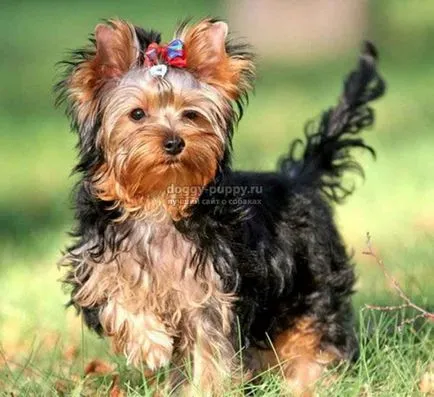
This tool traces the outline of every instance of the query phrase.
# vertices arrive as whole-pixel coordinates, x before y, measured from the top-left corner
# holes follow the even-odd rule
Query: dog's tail
[[[351,156],[350,149],[355,148],[367,149],[375,158],[375,151],[358,135],[363,129],[372,125],[374,121],[374,110],[368,106],[369,102],[383,95],[385,91],[385,83],[378,73],[376,68],[377,58],[377,51],[371,42],[365,42],[359,61],[357,69],[350,73],[345,81],[342,95],[336,107],[330,109],[323,113],[319,121],[308,122],[305,128],[305,142],[299,139],[291,143],[289,153],[279,161],[282,172],[297,183],[310,185],[322,190],[324,194],[336,202],[340,202],[353,191],[353,188],[344,187],[342,183],[342,176],[345,171],[352,170],[364,175],[362,168]],[[296,154],[301,150],[301,156]]]

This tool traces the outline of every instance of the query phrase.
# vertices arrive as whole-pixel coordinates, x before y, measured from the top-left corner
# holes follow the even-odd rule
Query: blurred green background
[[[187,16],[197,17],[215,15],[231,19],[231,12],[226,3],[215,0],[103,1],[41,1],[1,2],[0,17],[0,217],[0,339],[2,355],[10,358],[27,351],[35,340],[44,340],[47,336],[67,334],[71,341],[81,339],[80,324],[70,310],[66,315],[63,305],[67,300],[58,281],[62,273],[56,266],[61,250],[70,240],[67,234],[72,224],[70,193],[75,178],[69,176],[76,158],[74,147],[76,140],[62,111],[54,109],[52,87],[58,75],[54,64],[65,57],[66,50],[82,46],[100,19],[118,16],[146,28],[152,27],[163,32],[163,40],[169,40],[177,22]],[[364,154],[357,154],[366,171],[366,182],[356,178],[357,190],[347,203],[337,209],[337,220],[357,263],[358,283],[357,306],[396,302],[379,269],[370,259],[362,255],[368,231],[391,271],[418,303],[428,307],[434,296],[434,157],[434,46],[434,1],[365,1],[367,11],[365,36],[374,41],[379,49],[381,70],[388,83],[387,96],[374,105],[378,115],[375,129],[365,132],[365,139],[377,150],[377,161]],[[301,135],[304,122],[334,103],[340,91],[343,77],[355,64],[360,44],[358,39],[344,51],[337,53],[330,50],[318,57],[265,56],[259,51],[259,75],[257,87],[235,137],[235,164],[237,168],[263,170],[274,168],[278,156],[284,152],[291,139]],[[268,27],[278,35],[280,27],[275,24]],[[93,346],[105,343],[89,336]],[[243,35],[242,22],[236,29]],[[246,15],[254,11],[246,6]],[[339,24],[340,20],[331,20],[330,24]]]

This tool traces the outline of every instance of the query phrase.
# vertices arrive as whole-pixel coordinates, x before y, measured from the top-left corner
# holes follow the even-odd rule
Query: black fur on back
[[[355,278],[352,264],[334,222],[331,201],[339,201],[350,192],[341,186],[341,178],[344,171],[361,168],[352,160],[350,149],[360,147],[373,151],[356,134],[373,123],[373,110],[365,105],[383,94],[385,85],[377,73],[375,63],[375,51],[372,45],[366,44],[357,69],[346,79],[343,93],[338,106],[325,112],[316,131],[307,134],[307,141],[302,159],[294,159],[294,150],[299,141],[292,143],[290,155],[280,161],[280,172],[274,173],[237,172],[229,170],[216,182],[219,187],[235,186],[262,187],[261,192],[253,191],[241,197],[234,194],[210,193],[205,191],[191,217],[176,223],[176,227],[199,246],[200,258],[211,258],[224,283],[225,290],[235,292],[238,297],[237,313],[246,345],[251,343],[266,347],[268,338],[291,326],[296,319],[305,316],[315,318],[324,337],[324,346],[334,346],[345,358],[355,358],[357,349],[352,320],[351,298]]]

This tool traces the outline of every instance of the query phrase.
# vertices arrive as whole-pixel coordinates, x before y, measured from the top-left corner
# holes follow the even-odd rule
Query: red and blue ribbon
[[[166,45],[160,45],[154,42],[149,45],[146,50],[144,56],[144,62],[145,66],[150,67],[157,65],[161,63],[165,64],[169,66],[180,68],[186,68],[186,58],[183,41],[179,39],[175,39]]]

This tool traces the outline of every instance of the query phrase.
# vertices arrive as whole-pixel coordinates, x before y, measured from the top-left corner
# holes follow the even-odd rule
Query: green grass
[[[360,310],[359,317],[360,359],[352,366],[342,365],[329,370],[318,383],[317,390],[319,396],[413,396],[422,395],[418,390],[419,382],[428,369],[434,358],[433,328],[426,323],[420,323],[415,326],[400,327],[400,319],[383,313],[378,314],[365,310]],[[122,360],[117,357],[110,357],[105,344],[84,334],[79,345],[81,349],[77,355],[70,357],[64,354],[71,348],[71,343],[60,336],[42,339],[36,336],[32,341],[31,348],[20,359],[10,360],[0,373],[0,384],[5,395],[33,396],[38,395],[69,395],[73,396],[90,395],[107,395],[115,378],[119,376],[119,383],[127,396],[151,396],[162,377],[145,378],[142,372],[136,369],[127,368]],[[236,395],[243,387],[247,396],[279,396],[284,388],[278,373],[269,371],[255,378],[253,382],[235,386],[226,396]],[[85,365],[97,356],[111,361],[111,372],[83,375]]]
[[[0,395],[37,396],[64,394],[69,395],[106,395],[113,377],[84,377],[86,363],[96,358],[113,362],[123,388],[131,397],[151,392],[140,371],[126,368],[124,360],[110,356],[108,344],[87,331],[71,310],[66,312],[63,306],[67,299],[58,282],[62,272],[56,266],[61,251],[71,240],[67,235],[72,223],[69,194],[75,179],[68,176],[75,160],[75,136],[68,133],[68,125],[61,112],[54,109],[51,87],[55,79],[55,63],[63,57],[66,49],[83,45],[88,33],[102,17],[119,16],[144,26],[160,27],[169,38],[172,26],[183,16],[225,15],[221,2],[177,0],[144,3],[137,0],[123,4],[112,1],[101,4],[85,2],[12,2],[2,5],[0,53],[5,54],[0,65]],[[346,204],[337,208],[337,221],[348,245],[354,252],[358,282],[354,302],[359,321],[358,329],[361,346],[361,358],[354,366],[334,369],[319,387],[320,396],[416,396],[420,378],[434,360],[433,324],[423,321],[398,329],[404,313],[377,313],[365,309],[365,304],[388,305],[400,303],[373,260],[361,254],[366,246],[366,233],[370,232],[374,244],[391,272],[417,304],[434,309],[434,188],[432,150],[434,146],[434,95],[434,56],[431,43],[434,18],[434,2],[372,2],[372,20],[368,36],[378,44],[381,56],[381,69],[389,84],[387,96],[375,105],[378,117],[375,129],[365,132],[365,139],[377,150],[377,161],[363,154],[356,154],[366,170],[366,181],[356,179],[357,190]],[[235,136],[234,148],[236,168],[270,170],[293,138],[301,135],[304,122],[335,102],[344,76],[355,63],[355,50],[338,59],[321,59],[309,64],[278,64],[261,60],[257,89]],[[279,396],[279,379],[267,373],[250,391],[259,396]],[[77,348],[78,355],[64,354]]]

